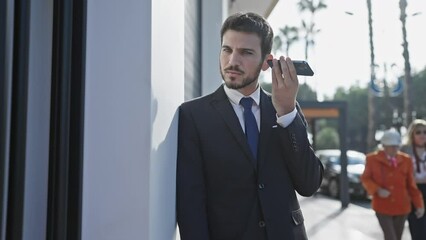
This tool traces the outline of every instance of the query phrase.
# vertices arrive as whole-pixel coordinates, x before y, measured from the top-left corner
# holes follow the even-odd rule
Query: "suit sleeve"
[[[308,128],[308,123],[304,115],[298,102],[296,102],[296,108],[298,112],[298,114],[303,124],[306,129]]]
[[[283,143],[284,154],[292,181],[296,191],[303,196],[310,196],[316,192],[321,185],[323,174],[323,167],[320,161],[315,154],[313,149],[308,140],[307,133],[307,123],[298,104],[296,104],[298,113],[292,123],[286,128],[280,128],[282,141]]]
[[[179,110],[178,145],[176,190],[177,188],[177,218],[181,240],[200,240],[198,239],[209,240],[208,224],[206,208],[206,194],[203,170],[203,165],[200,152],[200,146],[195,125],[188,109],[186,112],[181,106]]]

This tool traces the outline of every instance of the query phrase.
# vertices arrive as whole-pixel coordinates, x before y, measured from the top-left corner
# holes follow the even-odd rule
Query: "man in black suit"
[[[178,154],[177,171],[177,219],[182,240],[292,240],[307,239],[303,217],[295,191],[304,196],[310,196],[316,192],[322,180],[323,169],[307,138],[306,122],[296,100],[298,80],[294,66],[290,58],[282,56],[278,59],[273,59],[272,78],[272,94],[263,91],[258,82],[259,71],[268,69],[267,59],[272,59],[271,51],[273,35],[272,29],[263,17],[253,13],[237,13],[226,19],[221,30],[220,69],[224,84],[211,94],[182,104],[179,110]],[[244,108],[240,103],[241,99],[249,100],[248,107]]]

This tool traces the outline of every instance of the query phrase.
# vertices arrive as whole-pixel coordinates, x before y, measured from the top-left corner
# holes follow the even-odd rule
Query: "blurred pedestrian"
[[[393,129],[385,131],[381,140],[382,148],[374,152],[367,154],[365,169],[361,177],[362,182],[369,195],[372,195],[372,208],[376,213],[377,218],[384,234],[384,240],[400,240],[404,229],[404,225],[408,215],[411,211],[412,203],[415,208],[415,213],[417,217],[422,217],[424,213],[424,204],[422,195],[416,185],[414,179],[412,162],[409,155],[399,151],[401,144],[401,137],[399,133]]]
[[[404,140],[404,144],[401,150],[405,152],[411,156],[413,167],[414,178],[418,188],[422,192],[424,202],[426,195],[426,121],[422,119],[415,119],[410,125],[407,132],[406,136]],[[413,240],[426,240],[426,216],[419,218],[415,215],[415,211],[413,211],[408,215],[409,229]]]

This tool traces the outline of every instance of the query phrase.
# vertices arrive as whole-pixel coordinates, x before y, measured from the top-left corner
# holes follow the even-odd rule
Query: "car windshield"
[[[348,156],[348,165],[364,164],[365,162],[363,158],[358,157],[354,157]],[[340,164],[340,157],[338,156],[332,156],[331,158],[330,156],[330,161],[336,164]]]

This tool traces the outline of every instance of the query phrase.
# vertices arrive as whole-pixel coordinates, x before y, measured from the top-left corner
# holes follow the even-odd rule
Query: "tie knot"
[[[251,108],[253,104],[253,99],[250,97],[244,97],[240,100],[240,104],[244,107],[245,110],[250,110],[251,112]]]

